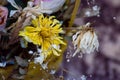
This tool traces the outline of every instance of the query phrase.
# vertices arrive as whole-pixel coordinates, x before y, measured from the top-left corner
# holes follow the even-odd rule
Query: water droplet
[[[92,77],[92,75],[89,76]]]
[[[82,75],[81,78],[81,80],[86,80],[88,78],[84,75]]]
[[[35,67],[34,65],[33,69],[37,68]]]
[[[113,17],[114,21],[116,18],[117,17]]]
[[[51,69],[50,74],[55,74],[56,70],[52,70]]]
[[[98,11],[98,9],[99,9],[97,5],[96,5],[92,7],[94,11]]]
[[[41,67],[40,70],[42,70]]]
[[[67,62],[70,62],[70,59],[67,59]]]
[[[67,54],[70,54],[68,51]]]
[[[91,12],[90,11],[87,11],[86,10],[85,15],[89,17],[91,14]]]
[[[30,60],[29,58],[28,62],[32,61]]]
[[[98,17],[100,17],[99,13],[97,16]]]
[[[33,54],[33,51],[31,50],[27,53],[32,54]]]

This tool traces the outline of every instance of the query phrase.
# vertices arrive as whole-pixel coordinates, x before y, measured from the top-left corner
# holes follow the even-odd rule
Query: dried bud
[[[4,29],[5,27],[8,14],[8,9],[4,7],[0,6],[0,31]]]
[[[94,30],[94,29],[89,27],[90,25],[90,23],[87,23],[87,24],[81,27],[80,30],[81,31],[78,31],[75,35],[74,34],[72,38],[73,40],[74,48],[76,49],[75,53],[72,55],[74,56],[79,52],[81,51],[83,53],[90,53],[95,51],[93,50],[98,50],[99,44],[97,36]]]

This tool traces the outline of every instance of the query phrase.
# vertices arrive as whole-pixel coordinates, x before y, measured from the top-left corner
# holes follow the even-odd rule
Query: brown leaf
[[[12,71],[13,71],[14,67],[15,66],[7,66],[9,67],[1,68],[0,69],[0,80],[2,79],[5,80],[10,76]]]
[[[20,57],[16,56],[15,57],[15,58],[17,62],[17,64],[21,66],[22,67],[27,67],[28,66],[28,62]]]

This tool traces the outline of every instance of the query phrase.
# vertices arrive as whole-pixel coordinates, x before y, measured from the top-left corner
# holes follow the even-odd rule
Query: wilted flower
[[[63,31],[62,28],[60,28],[61,25],[59,21],[55,19],[54,20],[54,16],[48,17],[50,18],[46,17],[45,17],[41,14],[39,17],[33,20],[32,21],[32,26],[26,26],[23,31],[20,31],[19,35],[22,36],[23,36],[23,37],[26,41],[31,42],[36,45],[41,46],[42,53],[43,53],[45,57],[46,55],[46,57],[52,53],[53,53],[53,54],[58,56],[59,55],[58,52],[61,51],[59,47],[58,49],[58,46],[61,44],[66,44],[62,41],[62,37],[59,36],[59,32],[60,33]],[[55,46],[53,46],[54,44]],[[56,45],[57,47],[55,47]]]
[[[87,23],[87,24],[81,27],[80,30],[81,31],[78,31],[75,35],[74,34],[72,38],[73,40],[74,48],[77,48],[74,54],[72,55],[74,56],[79,52],[81,51],[83,53],[90,53],[95,51],[93,50],[98,50],[99,44],[97,36],[94,30],[94,29],[89,27],[90,25],[90,23]]]
[[[0,30],[3,30],[5,27],[8,14],[8,9],[2,6],[0,6]]]

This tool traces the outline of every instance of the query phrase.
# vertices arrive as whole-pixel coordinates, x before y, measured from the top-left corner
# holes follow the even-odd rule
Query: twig
[[[75,6],[73,11],[71,17],[69,24],[69,27],[72,27],[74,20],[76,17],[77,12],[80,4],[81,2],[81,0],[75,0]]]

